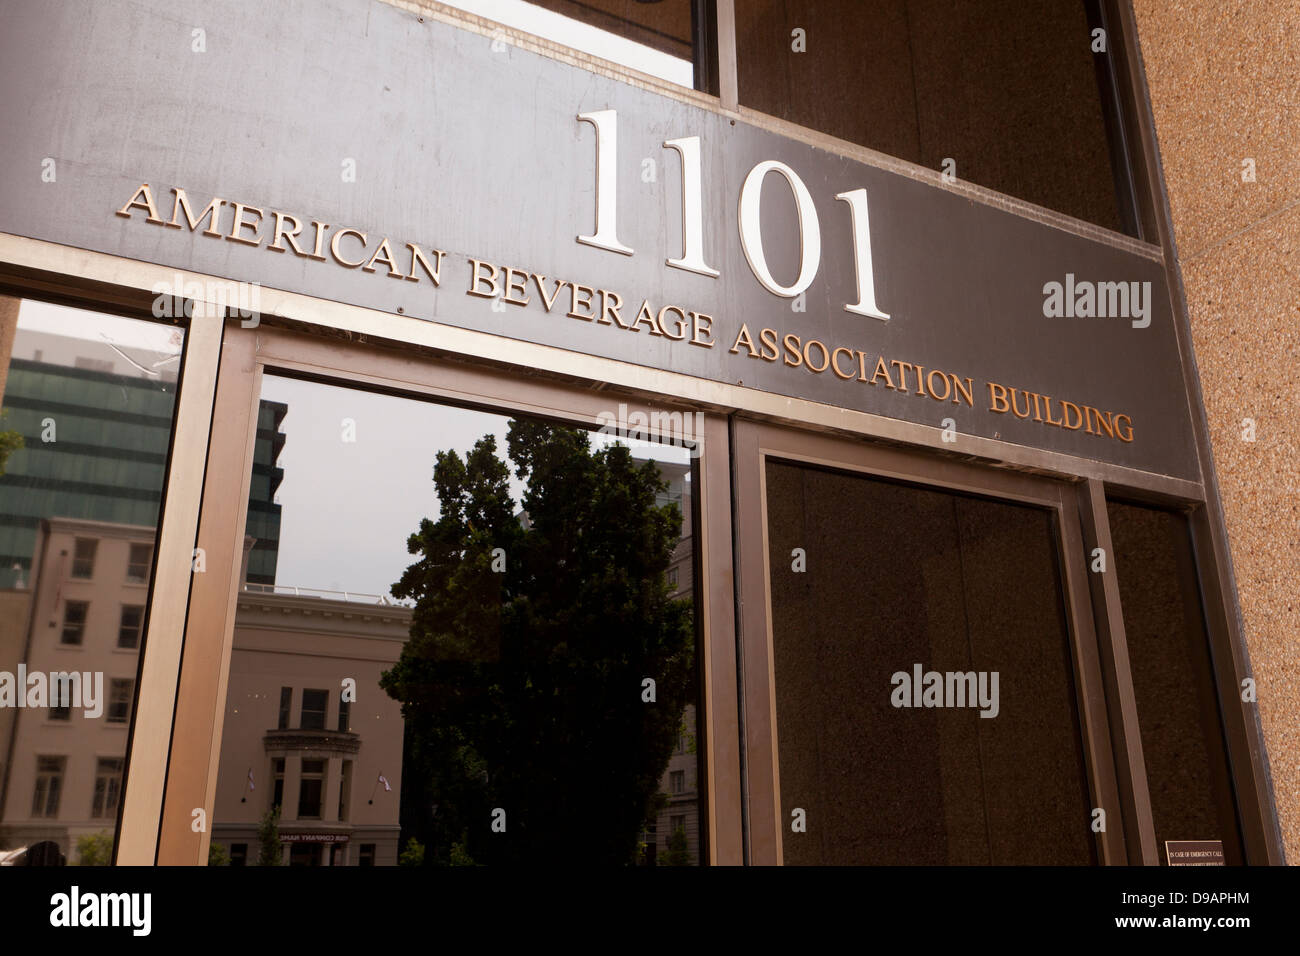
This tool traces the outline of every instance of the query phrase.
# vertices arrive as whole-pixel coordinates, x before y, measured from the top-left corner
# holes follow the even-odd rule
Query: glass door
[[[734,429],[738,512],[762,519],[741,524],[739,563],[751,857],[753,863],[930,865],[1087,864],[1124,861],[1123,830],[1073,492],[1051,481],[979,469],[939,458],[742,422]]]
[[[436,358],[263,327],[253,332],[227,326],[199,538],[208,565],[192,596],[158,862],[291,866],[604,865],[695,865],[739,856],[738,753],[724,742],[736,736],[729,558],[725,425],[681,409],[663,409],[440,361]],[[196,806],[206,810],[206,832],[181,824]],[[714,539],[724,542],[720,564],[704,560]]]

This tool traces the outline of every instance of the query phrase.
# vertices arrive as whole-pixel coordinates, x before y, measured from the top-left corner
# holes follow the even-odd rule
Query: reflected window
[[[109,683],[109,695],[104,718],[110,723],[129,723],[130,712],[133,696],[134,681],[130,679],[112,679]]]
[[[230,849],[230,865],[240,867],[247,865],[248,851],[248,843],[232,843]]]
[[[152,554],[152,548],[146,544],[131,544],[127,568],[127,580],[131,583],[141,584],[147,582]]]
[[[280,511],[274,579],[244,582],[253,600],[237,602],[213,823],[233,840],[257,841],[265,810],[243,801],[249,768],[272,754],[277,780],[287,759],[289,799],[277,824],[286,844],[303,845],[307,837],[343,849],[329,857],[336,865],[526,865],[561,858],[575,864],[628,865],[647,862],[641,834],[663,814],[685,816],[690,847],[700,847],[701,795],[685,786],[698,777],[699,754],[676,754],[683,729],[693,734],[699,688],[694,616],[689,597],[671,595],[666,583],[669,566],[692,561],[688,522],[694,479],[689,449],[266,374],[261,407],[276,407],[283,443],[253,468],[276,468]],[[339,420],[355,422],[355,441],[339,442]],[[648,675],[654,675],[654,707],[643,698]],[[285,725],[291,705],[300,717],[297,728]],[[310,866],[311,851],[299,848],[300,863]]]
[[[118,637],[118,647],[122,649],[138,649],[143,619],[144,607],[133,605],[122,606]]]
[[[299,725],[300,729],[315,730],[324,730],[329,693],[327,690],[313,689],[304,689],[302,699],[302,705]]]
[[[288,729],[291,717],[292,697],[293,693],[292,688],[288,687],[282,687],[280,693],[280,701],[277,727],[280,729]]]
[[[94,565],[98,542],[94,539],[77,538],[75,542],[75,554],[72,569],[72,577],[80,579],[89,579],[93,577]]]
[[[99,758],[97,762],[94,794],[91,817],[98,819],[115,816],[120,795],[121,781],[124,762],[122,758]]]
[[[310,760],[304,759],[301,764],[301,774],[299,792],[298,819],[319,819],[321,814],[326,761],[320,760]]]
[[[83,643],[84,635],[89,608],[88,602],[76,601],[68,601],[65,606],[61,643],[68,645],[79,645]]]
[[[67,758],[63,756],[38,756],[31,816],[35,818],[53,818],[58,816],[59,806],[63,783],[63,777]]]

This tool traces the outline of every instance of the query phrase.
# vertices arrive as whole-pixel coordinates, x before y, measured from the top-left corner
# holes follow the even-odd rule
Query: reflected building
[[[43,328],[20,327],[15,337],[4,392],[4,429],[21,433],[24,444],[8,457],[0,483],[0,670],[12,675],[79,672],[103,689],[95,707],[0,707],[0,851],[12,855],[37,842],[52,841],[69,862],[78,862],[78,838],[115,832],[152,567],[155,537],[175,403],[182,332],[173,330],[165,347],[143,347],[130,340],[131,326],[119,319],[105,324],[88,312],[35,320]],[[262,402],[249,515],[265,538],[259,541],[256,570],[273,578],[278,545],[279,505],[273,501],[282,473],[273,465],[283,443],[284,404]],[[56,334],[50,327],[80,334]]]
[[[397,661],[410,632],[411,610],[382,597],[248,583],[238,596],[211,842],[227,848],[232,865],[253,865],[259,856],[259,822],[275,805],[282,807],[278,826],[283,862],[292,865],[395,865],[399,854],[403,724],[400,705],[379,688],[380,675]]]
[[[685,834],[685,851],[690,865],[700,863],[700,824],[699,753],[695,704],[687,704],[682,717],[682,728],[660,783],[662,805],[642,836],[645,846],[644,863],[660,866],[666,859],[677,860],[670,853],[674,833],[680,829]],[[690,465],[685,463],[655,461],[662,477],[669,486],[657,499],[656,505],[675,504],[682,516],[681,538],[673,552],[667,575],[667,582],[672,599],[694,600],[694,556]],[[642,454],[636,456],[638,461],[647,460]]]

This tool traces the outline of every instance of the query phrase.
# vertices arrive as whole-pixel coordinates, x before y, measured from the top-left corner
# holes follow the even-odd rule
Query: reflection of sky
[[[694,87],[693,64],[688,61],[520,0],[444,0],[447,4],[511,27],[687,87]]]
[[[19,310],[18,327],[20,331],[42,332],[88,340],[97,343],[110,342],[125,349],[142,349],[157,353],[179,354],[182,337],[180,330],[169,325],[109,315],[32,300],[23,299]],[[94,350],[86,350],[85,354],[93,356]]]
[[[424,516],[436,521],[440,511],[432,480],[437,451],[454,449],[464,458],[477,440],[488,433],[496,436],[498,457],[505,458],[507,420],[504,416],[266,375],[261,398],[288,404],[288,412],[281,426],[287,440],[278,462],[285,474],[277,496],[282,512],[276,584],[384,595],[413,559],[406,551],[406,541]],[[628,440],[636,456],[685,463],[690,459],[685,449]],[[523,489],[511,465],[510,491],[517,510]],[[343,442],[343,419],[355,421],[355,442]],[[612,437],[593,433],[593,448],[612,442]]]

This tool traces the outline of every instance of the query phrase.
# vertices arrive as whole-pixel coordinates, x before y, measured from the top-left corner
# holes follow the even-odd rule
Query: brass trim
[[[164,784],[168,775],[172,724],[176,709],[176,677],[181,659],[196,537],[222,335],[222,322],[210,307],[196,302],[187,334],[166,487],[139,683],[115,863],[119,865],[153,865],[159,840]]]

